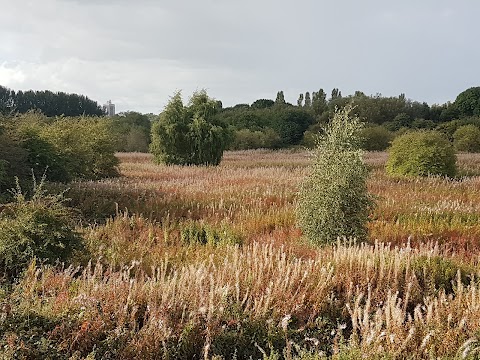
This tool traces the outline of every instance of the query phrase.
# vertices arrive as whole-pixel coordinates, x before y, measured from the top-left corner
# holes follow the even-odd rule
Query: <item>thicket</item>
[[[361,145],[362,149],[368,151],[382,151],[388,148],[395,135],[385,127],[380,125],[373,125],[371,126],[367,126],[361,130],[360,135],[362,140]]]
[[[116,139],[116,143],[115,150],[119,152],[148,152],[150,141],[151,125],[152,123],[149,115],[143,114],[136,112],[131,111],[117,114],[111,118],[113,135]]]
[[[389,151],[389,155],[386,167],[387,173],[396,176],[420,176],[437,175],[453,177],[456,173],[456,158],[453,146],[449,140],[440,132],[431,130],[432,131],[414,131],[408,132],[398,137],[393,141]]]
[[[201,91],[193,94],[187,106],[184,105],[179,91],[175,94],[160,115],[158,121],[153,124],[152,131],[152,140],[150,149],[158,163],[185,165],[218,165],[222,159],[223,153],[231,139],[231,135],[226,125],[215,117],[219,109],[218,102],[208,97],[206,91]]]
[[[473,125],[465,125],[458,128],[453,135],[453,142],[454,146],[457,151],[476,153],[480,152],[480,130],[477,126]]]
[[[359,119],[351,114],[352,110],[351,105],[337,111],[319,139],[317,146],[314,151],[314,163],[310,174],[302,185],[298,198],[297,211],[298,222],[303,232],[312,243],[322,244],[335,242],[338,237],[353,237],[363,241],[367,235],[366,225],[373,202],[371,197],[368,193],[366,184],[368,172],[362,158],[362,153],[360,149],[362,140],[360,133],[362,125]]]
[[[12,281],[18,277],[34,259],[38,259],[41,263],[48,264],[69,261],[74,251],[82,248],[81,236],[75,231],[75,214],[74,210],[66,206],[63,194],[55,195],[47,194],[43,188],[44,179],[38,185],[34,182],[33,191],[30,197],[24,194],[18,184],[16,189],[13,193],[13,201],[3,205],[0,210],[0,280]]]
[[[48,181],[66,182],[76,179],[97,179],[118,175],[117,166],[119,161],[114,155],[116,140],[113,135],[111,122],[104,118],[95,118],[83,117],[69,118],[65,117],[57,118],[48,118],[37,112],[29,113],[0,119],[0,193],[4,193],[13,186],[15,177],[19,178],[21,183],[29,180],[32,170],[36,175],[45,173]]]

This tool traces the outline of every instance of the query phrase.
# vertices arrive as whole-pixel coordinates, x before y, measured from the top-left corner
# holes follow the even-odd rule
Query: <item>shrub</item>
[[[383,126],[379,125],[372,126],[366,127],[360,133],[363,139],[362,144],[362,149],[369,151],[382,151],[388,148],[390,144],[394,137],[393,133]]]
[[[453,176],[456,174],[456,156],[452,145],[444,135],[436,131],[413,131],[397,137],[392,143],[389,153],[389,157],[386,166],[387,173],[391,175],[410,176],[426,176],[430,175]]]
[[[480,152],[480,130],[477,126],[473,125],[465,125],[458,128],[453,135],[453,139],[454,139],[453,143],[456,150],[459,151],[476,153]]]
[[[38,185],[34,182],[33,196],[28,200],[18,185],[14,195],[14,201],[3,206],[0,215],[0,278],[5,278],[11,280],[18,276],[35,257],[48,264],[53,264],[57,261],[67,261],[75,249],[81,248],[81,239],[79,235],[74,229],[74,216],[73,210],[65,206],[63,194],[57,195],[47,195],[43,189],[43,179]]]
[[[82,117],[78,118],[66,118],[60,119],[47,126],[43,127],[39,136],[53,146],[55,150],[65,160],[65,167],[69,177],[74,178],[97,179],[117,176],[118,172],[117,168],[118,160],[115,156],[115,151],[116,141],[112,133],[112,125],[110,121],[100,118],[91,118]]]
[[[159,119],[152,127],[152,141],[150,149],[158,163],[185,165],[218,165],[228,144],[230,137],[226,126],[215,118],[218,108],[218,102],[208,97],[205,91],[194,93],[187,106],[183,105],[180,93],[175,94],[165,108]]]
[[[230,149],[235,150],[257,149],[260,148],[277,148],[281,146],[282,142],[280,136],[272,129],[268,128],[262,131],[259,130],[255,131],[248,129],[242,129],[235,132],[233,140],[229,147]]]
[[[7,190],[13,187],[15,183],[15,176],[22,178],[27,178],[29,171],[29,167],[27,164],[27,152],[21,147],[20,143],[7,135],[0,135],[0,196],[7,194]]]
[[[368,174],[367,169],[362,159],[360,131],[362,127],[358,117],[351,116],[352,107],[348,106],[341,110],[336,111],[331,122],[324,131],[324,135],[320,137],[314,155],[314,164],[311,172],[302,185],[299,195],[297,209],[298,222],[306,237],[315,244],[332,243],[340,236],[355,237],[360,240],[365,239],[367,234],[366,225],[371,207],[373,203],[367,192],[366,182]]]

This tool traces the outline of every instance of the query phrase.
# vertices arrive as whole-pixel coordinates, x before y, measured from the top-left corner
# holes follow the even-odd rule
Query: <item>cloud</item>
[[[204,88],[227,105],[252,101],[262,97],[274,98],[277,90],[284,90],[288,101],[295,102],[299,92],[339,87],[345,95],[359,89],[368,94],[380,92],[389,95],[403,94],[422,101],[439,102],[450,100],[475,81],[474,75],[480,56],[475,36],[479,29],[474,15],[480,6],[466,0],[459,0],[454,7],[446,0],[407,1],[394,3],[377,0],[356,1],[344,0],[333,2],[306,0],[300,3],[286,0],[235,0],[175,1],[52,0],[7,2],[0,0],[2,7],[0,14],[0,84],[17,89],[43,89],[82,93],[100,102],[112,99],[120,110],[160,111],[176,89],[183,89],[186,97],[196,89]]]

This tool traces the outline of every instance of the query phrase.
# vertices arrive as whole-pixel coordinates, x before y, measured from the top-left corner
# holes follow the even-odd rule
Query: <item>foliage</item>
[[[96,179],[115,176],[118,175],[117,168],[118,160],[115,156],[115,139],[112,134],[110,120],[99,118],[91,118],[81,117],[79,118],[61,118],[42,126],[38,135],[41,139],[54,149],[58,156],[62,159],[66,174],[64,178],[55,178],[56,181],[68,181],[75,178]],[[51,166],[51,162],[44,165]]]
[[[368,151],[382,151],[388,148],[390,144],[394,137],[394,134],[387,129],[381,125],[376,125],[372,126],[367,126],[359,133],[362,138],[362,149]]]
[[[458,128],[453,135],[453,139],[454,139],[453,143],[456,150],[459,151],[476,153],[480,152],[480,130],[477,126],[473,125],[465,125]]]
[[[11,188],[15,185],[15,175],[22,179],[26,179],[30,173],[30,169],[27,158],[28,157],[28,153],[22,146],[20,138],[11,126],[6,126],[0,133],[0,197],[7,195],[7,190]]]
[[[111,119],[112,123],[112,131],[117,140],[115,148],[116,151],[129,152],[148,152],[149,142],[150,144],[151,122],[148,115],[137,113],[139,112],[128,111],[130,112],[121,113],[112,117]]]
[[[0,85],[0,113],[11,113],[16,112],[21,113],[25,113],[32,110],[38,110],[47,116],[51,117],[56,116],[98,116],[103,115],[103,111],[97,102],[93,101],[84,95],[68,94],[63,92],[39,91],[30,90],[25,92],[20,90],[16,92]]]
[[[454,103],[455,108],[459,113],[460,116],[480,116],[480,87],[472,87],[460,93],[457,97]]]
[[[232,141],[228,148],[231,150],[239,150],[254,149],[265,148],[272,149],[279,148],[282,143],[280,136],[272,129],[267,128],[263,131],[259,131],[261,130],[254,131],[247,129],[242,129],[234,132],[234,136]]]
[[[70,260],[74,250],[81,248],[81,238],[74,228],[74,215],[73,210],[65,206],[63,194],[55,195],[48,195],[43,188],[44,179],[38,184],[34,183],[32,196],[28,199],[18,184],[14,194],[14,201],[3,206],[0,215],[0,276],[11,280],[19,276],[32,260],[36,258],[45,263],[54,264],[58,261],[64,262]]]
[[[439,175],[453,177],[456,173],[456,156],[452,145],[444,135],[436,131],[412,131],[398,137],[392,142],[392,146],[389,150],[389,157],[386,166],[386,170],[390,175],[413,176]]]
[[[15,177],[19,177],[21,184],[28,180],[32,170],[37,174],[46,172],[48,181],[66,182],[76,179],[96,179],[118,175],[117,166],[118,160],[115,156],[115,139],[112,133],[111,123],[106,118],[90,118],[86,117],[74,118],[63,118],[49,119],[35,111],[4,120],[4,130],[0,137],[0,159],[2,163],[3,173],[0,183],[0,193],[13,186]]]
[[[480,117],[464,117],[464,118],[453,120],[448,122],[444,122],[437,125],[436,130],[437,130],[445,134],[449,140],[453,142],[454,138],[453,136],[456,130],[461,127],[467,125],[474,125],[480,128]]]
[[[358,118],[351,115],[352,108],[349,106],[336,112],[331,122],[325,130],[315,150],[314,163],[311,173],[302,185],[299,195],[297,209],[298,222],[304,233],[311,242],[318,244],[333,243],[340,236],[353,237],[363,241],[367,236],[366,225],[372,204],[372,200],[367,192],[366,183],[368,172],[362,158],[360,147],[361,143],[360,130],[362,126]]]
[[[188,106],[184,106],[179,91],[174,95],[161,114],[159,120],[153,125],[151,151],[154,155],[157,162],[168,164],[191,165],[218,165],[229,142],[230,134],[226,126],[214,117],[218,110],[218,102],[208,97],[205,90],[194,93],[189,102]]]

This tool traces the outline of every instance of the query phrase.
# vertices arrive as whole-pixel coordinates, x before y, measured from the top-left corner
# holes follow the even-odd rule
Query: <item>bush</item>
[[[480,152],[480,130],[477,126],[473,125],[465,125],[458,128],[453,135],[453,139],[454,139],[453,143],[456,150],[466,152],[476,153]]]
[[[362,159],[360,131],[362,127],[358,117],[352,117],[350,113],[353,107],[348,106],[341,110],[337,110],[331,122],[324,131],[324,135],[320,137],[315,151],[313,169],[302,185],[298,198],[297,213],[298,221],[303,232],[310,241],[317,244],[332,243],[340,236],[355,237],[360,240],[364,240],[367,235],[366,225],[373,202],[367,191],[366,183],[368,172]]]
[[[33,259],[37,258],[48,264],[53,264],[58,261],[64,262],[69,260],[74,250],[81,248],[81,239],[79,235],[74,229],[74,215],[73,210],[65,206],[63,194],[57,195],[47,195],[43,189],[43,181],[38,185],[34,183],[33,196],[28,200],[18,185],[14,195],[14,202],[4,205],[0,213],[0,277],[12,280],[18,276],[28,265]]]
[[[78,118],[65,118],[55,121],[48,126],[43,126],[39,136],[53,146],[55,150],[65,162],[65,168],[68,175],[67,181],[72,178],[97,179],[118,176],[117,166],[119,161],[115,156],[115,151],[116,141],[112,133],[112,125],[110,121],[102,118],[91,118],[82,117]]]
[[[235,150],[241,150],[252,149],[265,148],[274,149],[280,147],[282,143],[280,136],[272,129],[268,128],[262,131],[258,130],[257,131],[253,131],[249,129],[242,129],[235,132],[233,140],[228,149]]]
[[[27,161],[28,152],[22,147],[21,142],[10,129],[0,134],[0,199],[7,194],[7,190],[12,188],[15,184],[15,176],[22,178],[27,178],[30,171]]]
[[[373,126],[366,127],[360,132],[362,139],[363,137],[362,146],[363,150],[370,151],[382,151],[388,148],[390,144],[394,137],[393,133],[383,126],[379,125],[375,125]]]
[[[456,156],[452,145],[444,135],[436,131],[413,131],[397,137],[393,142],[389,152],[389,157],[386,166],[387,173],[391,175],[410,176],[422,176],[435,175],[448,176],[453,177],[456,173]]]
[[[150,149],[158,163],[185,165],[218,165],[221,159],[230,139],[230,134],[225,125],[216,119],[215,115],[218,110],[218,102],[208,97],[205,91],[194,93],[187,107],[183,105],[180,93],[175,94],[165,108],[159,119],[152,127],[152,141]]]

